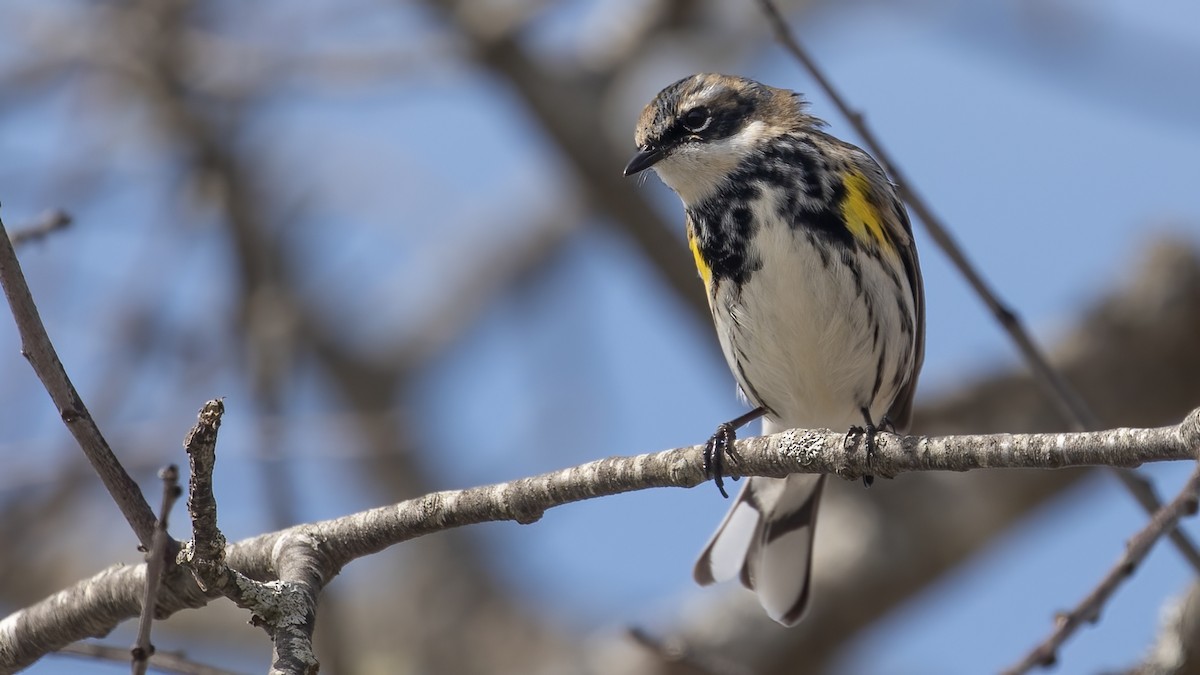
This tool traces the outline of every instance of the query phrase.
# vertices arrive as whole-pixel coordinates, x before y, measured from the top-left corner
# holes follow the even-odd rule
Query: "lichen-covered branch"
[[[238,581],[264,581],[277,569],[277,582],[240,587],[241,602],[261,617],[308,616],[304,603],[348,562],[422,535],[467,525],[495,521],[536,522],[547,509],[578,501],[656,487],[692,487],[705,483],[700,445],[629,457],[612,457],[541,475],[483,487],[445,491],[335,519],[261,535],[228,546],[224,563]],[[793,472],[830,473],[853,481],[869,471],[882,478],[917,471],[965,471],[984,468],[1057,468],[1091,466],[1136,466],[1148,462],[1196,459],[1194,448],[1200,447],[1200,410],[1194,411],[1179,425],[1145,429],[1122,429],[1077,433],[965,435],[930,437],[880,434],[869,467],[863,449],[845,442],[845,432],[827,430],[791,430],[771,436],[739,440],[736,445],[738,460],[729,464],[729,475],[781,477]],[[0,621],[0,670],[25,666],[43,654],[85,637],[105,634],[120,621],[137,615],[145,566],[112,568]],[[187,576],[164,581],[159,610],[161,616],[191,603],[203,604],[205,595]],[[271,594],[275,599],[257,606],[244,595],[250,592]],[[301,614],[283,610],[285,604],[301,599]],[[312,617],[303,620],[301,630],[311,633]],[[96,597],[108,599],[97,607]]]
[[[268,619],[273,648],[271,675],[279,675],[295,673],[314,674],[319,670],[313,646],[317,601],[323,587],[339,568],[331,564],[323,555],[321,542],[304,532],[295,532],[285,537],[273,548],[280,577],[279,592],[272,606],[275,611]]]
[[[737,460],[729,464],[728,475],[782,477],[792,473],[827,473],[853,481],[868,473],[884,478],[915,471],[964,471],[983,468],[1035,468],[1050,469],[1098,465],[1132,467],[1146,462],[1195,459],[1195,447],[1200,446],[1200,409],[1178,425],[1151,429],[1117,429],[1105,431],[1050,434],[1007,434],[931,437],[879,434],[877,450],[868,466],[865,451],[853,443],[846,444],[845,432],[828,430],[791,430],[775,435],[739,440],[736,445]],[[325,540],[333,558],[342,563],[429,532],[482,522],[506,520],[522,523],[534,523],[548,508],[592,498],[654,487],[692,487],[705,482],[700,445],[629,457],[611,457],[564,470],[495,485],[429,494],[420,498],[305,527]]]

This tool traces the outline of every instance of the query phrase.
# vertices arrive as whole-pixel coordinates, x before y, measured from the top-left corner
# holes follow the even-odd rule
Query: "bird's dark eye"
[[[696,133],[700,132],[707,128],[712,120],[712,115],[708,108],[702,106],[691,109],[682,116],[681,121],[682,125],[691,132]]]

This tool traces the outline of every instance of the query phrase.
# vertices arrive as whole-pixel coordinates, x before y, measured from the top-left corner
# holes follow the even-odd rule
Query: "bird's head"
[[[635,133],[637,152],[624,170],[626,177],[650,168],[688,204],[698,203],[718,188],[742,161],[779,136],[805,126],[817,126],[819,122],[804,112],[804,102],[793,92],[768,86],[742,77],[705,73],[687,77],[663,89],[642,112]]]

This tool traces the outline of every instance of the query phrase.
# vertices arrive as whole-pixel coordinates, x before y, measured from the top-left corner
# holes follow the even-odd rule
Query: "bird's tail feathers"
[[[784,625],[793,625],[800,620],[808,604],[812,548],[817,510],[825,476],[797,474],[783,479],[754,477],[748,480],[733,506],[704,549],[695,567],[694,576],[698,583],[706,585],[738,576],[746,587],[755,591],[761,604],[772,619]]]

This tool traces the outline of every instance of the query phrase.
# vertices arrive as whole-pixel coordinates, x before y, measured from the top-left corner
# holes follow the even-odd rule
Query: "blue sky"
[[[922,10],[871,2],[817,11],[799,33],[848,98],[860,110],[999,292],[1049,345],[1089,301],[1128,280],[1138,253],[1156,232],[1182,232],[1200,245],[1200,87],[1200,5],[1184,2],[1077,2],[1052,3],[1067,19],[1060,32],[1039,33],[1026,5],[1001,2],[931,3]],[[441,64],[388,87],[268,101],[246,138],[279,191],[309,206],[288,231],[298,259],[311,263],[302,281],[356,345],[383,349],[434,310],[448,270],[485,260],[491,248],[530,234],[530,222],[572,203],[562,164],[508,91],[468,68]],[[699,442],[739,410],[729,375],[713,351],[711,330],[680,306],[630,246],[598,222],[585,220],[538,283],[496,302],[427,376],[411,406],[440,488],[493,482],[615,454],[631,454]],[[987,673],[1014,661],[1050,628],[1052,613],[1077,601],[1115,560],[1145,517],[1112,479],[1098,476],[988,547],[987,551],[872,629],[842,665],[844,673]],[[115,320],[89,308],[98,294],[123,288],[132,267],[147,281],[142,291],[181,314],[198,305],[226,311],[228,250],[202,217],[167,232],[145,224],[176,215],[179,205],[161,195],[173,163],[135,140],[145,121],[131,110],[117,134],[101,134],[107,171],[101,197],[87,201],[72,232],[21,253],[52,335],[87,397],[120,335]],[[704,489],[652,491],[554,509],[536,526],[497,525],[479,528],[499,572],[544,612],[581,631],[630,623],[666,626],[690,597],[720,592],[691,585],[690,563],[729,504]],[[927,356],[921,397],[951,390],[963,379],[1017,363],[1006,337],[919,229],[929,310]],[[1085,628],[1062,655],[1061,673],[1086,673],[1133,663],[1154,634],[1160,605],[1192,579],[1177,554],[1160,546],[1109,607],[1099,626]],[[348,485],[302,505],[301,518],[328,518],[387,501],[352,486],[354,453],[320,416],[332,403],[301,377],[290,408],[305,431],[296,433],[294,471],[301,485]],[[231,539],[256,534],[266,525],[254,502],[254,434],[246,386],[231,369],[210,377],[207,395],[228,395],[218,496],[243,516],[225,525]],[[78,140],[66,134],[80,103],[65,95],[8,122],[0,150],[30,167],[52,170],[78,153]],[[110,422],[118,433],[181,437],[200,403],[149,377]],[[3,457],[53,476],[52,455],[13,457],[16,447],[58,447],[53,409],[36,395],[2,402],[25,421],[0,435]],[[802,71],[780,51],[769,47],[743,63],[723,63],[720,68],[805,92],[836,135],[854,137]],[[73,206],[0,162],[1,178],[26,189],[0,195],[7,225],[50,206]],[[413,38],[425,28],[415,11],[393,24],[355,27],[330,40]],[[5,333],[3,369],[28,392],[36,387]],[[710,64],[675,59],[656,68],[658,87]],[[628,188],[649,193],[683,225],[676,199],[655,179]],[[1151,468],[1165,495],[1179,489],[1188,467]],[[631,93],[620,112],[630,138],[637,110],[658,88]],[[545,29],[547,45],[570,26],[570,11]],[[62,672],[63,663],[48,659],[30,672]]]

